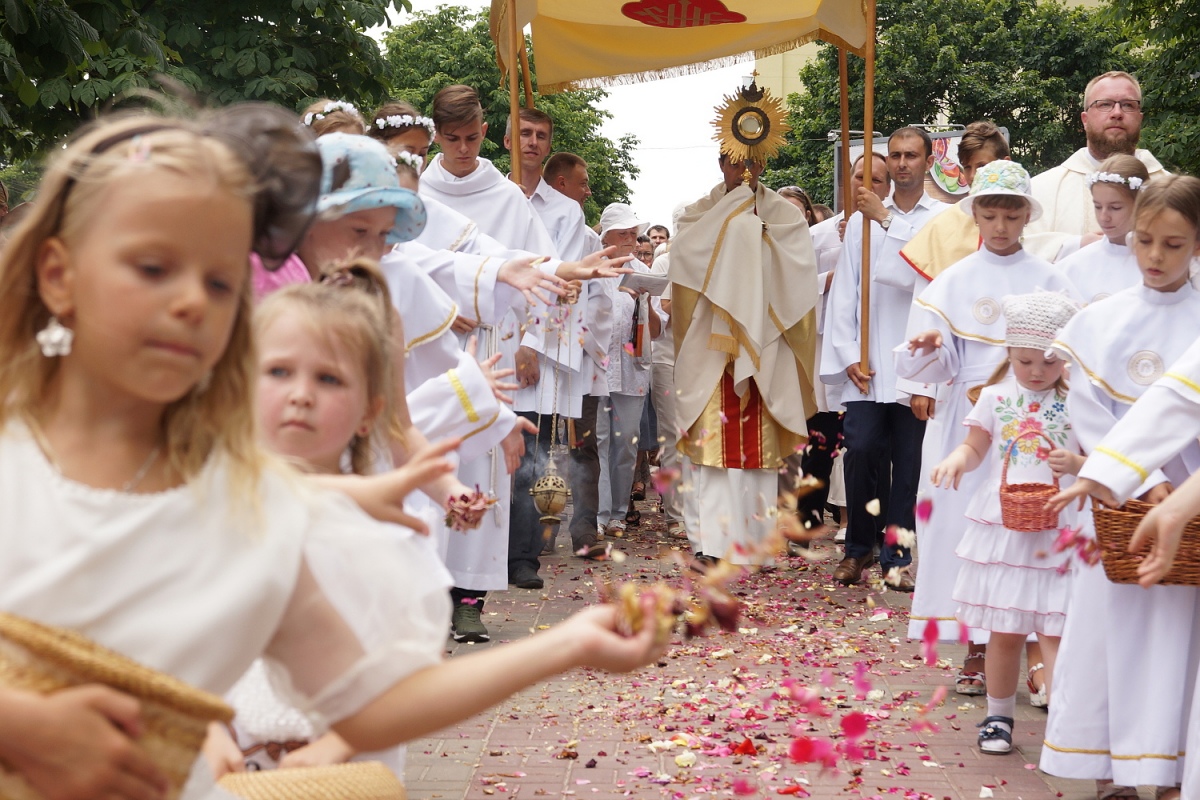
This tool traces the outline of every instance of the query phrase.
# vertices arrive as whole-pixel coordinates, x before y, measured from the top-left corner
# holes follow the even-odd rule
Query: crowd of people
[[[601,604],[529,639],[442,661],[445,641],[488,642],[482,611],[491,591],[542,589],[541,559],[562,546],[575,558],[602,562],[642,518],[635,504],[660,487],[666,541],[691,550],[690,570],[770,563],[782,528],[800,549],[832,526],[845,551],[830,578],[848,587],[870,579],[913,596],[909,637],[971,642],[954,689],[987,698],[977,744],[985,754],[1011,751],[1022,651],[1031,703],[1050,708],[1041,768],[1060,776],[1096,779],[1098,798],[1132,798],[1148,784],[1165,800],[1200,782],[1200,766],[1184,760],[1199,653],[1196,587],[1161,586],[1185,521],[1200,509],[1199,463],[1200,303],[1190,268],[1200,249],[1200,179],[1170,175],[1138,144],[1142,91],[1132,75],[1112,71],[1089,82],[1082,97],[1086,145],[1062,165],[1031,179],[993,122],[968,125],[957,147],[969,194],[949,205],[925,192],[935,150],[924,127],[903,127],[852,164],[848,213],[837,217],[798,187],[766,188],[760,163],[720,154],[709,195],[681,199],[669,226],[616,202],[587,224],[588,162],[554,147],[554,119],[524,107],[504,135],[519,183],[479,155],[488,129],[477,92],[461,84],[439,90],[428,115],[399,100],[365,115],[346,101],[321,99],[299,113],[249,104],[182,118],[119,114],[81,130],[51,161],[36,197],[5,230],[0,270],[0,474],[0,610],[70,629],[227,699],[238,712],[233,726],[214,724],[184,797],[204,797],[225,772],[372,759],[403,775],[403,743],[467,717],[525,686],[577,665],[627,671],[656,660],[665,648],[650,597],[640,606],[647,622],[630,636],[616,607]],[[163,797],[164,779],[137,745],[138,707],[117,692],[86,686],[44,698],[0,688],[0,755],[47,797]],[[1094,534],[1083,496],[1159,503],[1143,524],[1143,587],[1115,583],[1074,555]],[[1018,519],[1006,508],[1008,486],[1053,482],[1064,487],[1047,506]]]

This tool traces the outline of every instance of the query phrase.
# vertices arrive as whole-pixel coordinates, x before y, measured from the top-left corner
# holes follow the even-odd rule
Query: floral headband
[[[336,111],[342,111],[352,116],[359,116],[359,112],[355,106],[350,103],[343,101],[332,101],[324,106],[322,112],[310,112],[305,115],[302,122],[306,126],[311,126],[314,121],[324,119],[326,115]]]
[[[421,156],[405,151],[400,151],[395,154],[395,160],[399,162],[403,162],[414,169],[418,174],[422,171],[424,164],[424,160]]]
[[[1143,184],[1143,180],[1141,178],[1134,176],[1127,178],[1117,173],[1103,172],[1093,172],[1088,175],[1086,179],[1087,186],[1090,188],[1098,183],[1108,183],[1120,185],[1126,185],[1132,191],[1138,191]]]
[[[393,115],[376,119],[375,124],[379,129],[392,128],[410,128],[418,126],[424,126],[429,133],[431,137],[435,134],[435,126],[434,122],[430,117],[406,115]]]

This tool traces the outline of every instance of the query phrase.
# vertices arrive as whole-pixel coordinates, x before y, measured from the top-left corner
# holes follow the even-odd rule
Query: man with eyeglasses
[[[1041,237],[1029,247],[1037,254],[1052,260],[1059,260],[1100,235],[1086,178],[1089,173],[1096,171],[1102,161],[1116,153],[1132,154],[1145,164],[1152,178],[1163,171],[1162,165],[1149,151],[1137,148],[1142,122],[1141,88],[1136,78],[1126,72],[1110,71],[1092,79],[1086,87],[1081,118],[1088,146],[1078,150],[1061,164],[1032,178],[1032,193],[1044,209],[1043,216],[1026,227],[1026,235],[1053,231],[1064,235],[1060,237]]]

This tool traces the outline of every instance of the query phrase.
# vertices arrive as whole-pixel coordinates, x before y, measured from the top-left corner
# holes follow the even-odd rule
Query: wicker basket
[[[405,800],[406,793],[403,785],[389,769],[379,762],[353,762],[339,765],[298,768],[227,774],[218,782],[221,789],[245,800]]]
[[[1059,483],[1056,476],[1053,484],[1032,483],[1008,484],[1007,475],[1012,454],[1021,438],[1040,437],[1054,447],[1053,442],[1040,431],[1029,430],[1021,433],[1012,439],[1005,452],[1000,489],[1000,500],[1002,523],[1006,529],[1022,532],[1040,532],[1058,527],[1058,513],[1045,508],[1047,502],[1059,492]]]
[[[1130,584],[1138,582],[1137,569],[1143,559],[1142,555],[1128,553],[1128,547],[1134,532],[1145,515],[1154,506],[1137,500],[1131,500],[1119,509],[1111,509],[1093,500],[1093,516],[1096,536],[1101,548],[1102,561],[1108,581],[1120,584]],[[1187,522],[1173,566],[1159,584],[1200,586],[1200,517]]]
[[[84,684],[103,684],[137,698],[140,702],[144,733],[138,742],[170,782],[169,799],[179,796],[203,742],[209,721],[229,722],[234,713],[220,698],[198,690],[170,676],[153,670],[94,643],[75,632],[47,626],[0,612],[0,685],[45,694]],[[15,773],[0,770],[0,800],[38,800],[42,797]]]

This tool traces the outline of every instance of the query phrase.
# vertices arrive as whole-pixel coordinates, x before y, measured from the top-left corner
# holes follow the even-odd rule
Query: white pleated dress
[[[1055,527],[1039,532],[1012,531],[1003,527],[1000,498],[1002,467],[1007,449],[1015,437],[1026,432],[1040,432],[1053,443],[1031,435],[1017,441],[1006,478],[1010,484],[1053,482],[1047,459],[1052,448],[1078,451],[1067,417],[1066,395],[1053,388],[1036,392],[1022,388],[1011,375],[999,383],[985,388],[964,424],[981,428],[991,435],[986,477],[966,507],[967,528],[955,552],[962,562],[953,592],[959,621],[970,627],[999,633],[1061,635],[1066,616],[1070,579],[1067,553],[1055,554],[1052,549],[1059,532]]]

